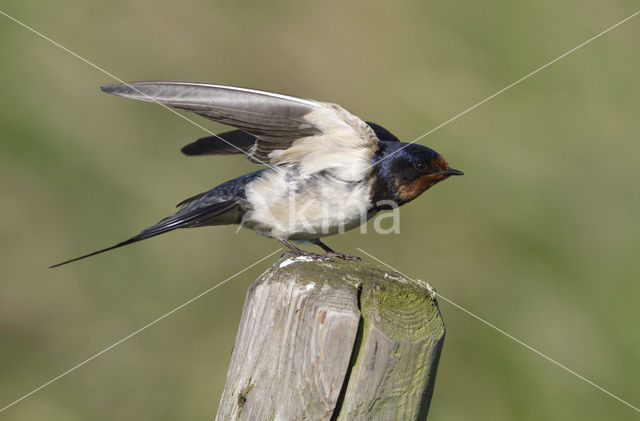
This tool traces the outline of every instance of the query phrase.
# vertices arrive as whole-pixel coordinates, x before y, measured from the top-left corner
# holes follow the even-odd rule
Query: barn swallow
[[[463,175],[461,171],[451,168],[440,154],[425,146],[400,142],[398,138],[379,125],[362,120],[339,105],[246,88],[199,83],[167,81],[145,81],[102,86],[102,90],[107,93],[187,110],[237,129],[195,141],[181,149],[185,155],[220,155],[245,153],[249,162],[266,165],[263,169],[230,180],[208,191],[190,197],[178,204],[178,211],[123,242],[52,266],[56,267],[181,228],[236,224],[280,241],[297,255],[317,255],[300,249],[291,242],[310,242],[322,248],[328,256],[351,258],[355,257],[335,252],[319,239],[357,227],[380,211],[402,205],[413,200],[429,188],[453,175]]]

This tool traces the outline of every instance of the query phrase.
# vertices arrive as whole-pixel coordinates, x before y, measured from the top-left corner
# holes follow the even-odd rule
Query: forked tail
[[[239,206],[238,202],[232,201],[226,201],[196,206],[190,206],[180,209],[177,213],[162,220],[156,224],[144,230],[135,236],[109,247],[74,258],[49,266],[49,268],[54,268],[124,246],[150,238],[179,228],[194,227],[210,224],[213,219]]]

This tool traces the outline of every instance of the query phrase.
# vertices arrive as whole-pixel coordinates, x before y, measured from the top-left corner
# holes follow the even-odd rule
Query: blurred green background
[[[402,209],[400,235],[361,234],[357,231],[326,240],[333,248],[350,253],[359,246],[411,275],[432,282],[441,293],[635,405],[640,404],[640,220],[640,154],[638,121],[640,102],[640,16],[632,20],[421,141],[439,151],[467,176],[446,181]],[[279,247],[274,241],[231,227],[183,230],[55,270],[46,269],[49,264],[118,242],[172,212],[175,202],[255,168],[239,157],[183,158],[178,148],[206,133],[158,106],[104,95],[97,88],[114,80],[0,15],[0,183],[1,189],[0,408]],[[405,140],[411,140],[636,11],[638,1],[585,2],[576,0],[512,1],[344,2],[82,1],[32,2],[4,0],[0,8],[124,80],[177,79],[246,86],[339,103],[363,118],[380,123]],[[1,414],[6,420],[140,420],[211,419],[216,412],[246,288],[270,263],[265,262]],[[448,329],[429,420],[632,420],[639,414],[442,301],[441,307]],[[218,132],[226,128],[195,116],[196,121]]]

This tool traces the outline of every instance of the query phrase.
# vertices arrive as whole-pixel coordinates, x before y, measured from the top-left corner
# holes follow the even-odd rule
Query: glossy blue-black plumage
[[[370,200],[373,205],[372,212],[401,205],[411,200],[432,185],[452,175],[458,175],[463,173],[448,168],[448,164],[436,151],[424,146],[400,142],[398,138],[382,127],[374,123],[367,122],[379,140],[379,147],[372,160],[372,171],[364,175],[359,184],[368,182],[367,177],[373,178]],[[113,246],[50,266],[55,267],[146,239],[178,228],[193,227],[223,223],[241,223],[242,214],[246,211],[246,185],[260,176],[267,169],[261,169],[230,180],[210,190],[188,198],[178,204],[179,210],[174,214],[145,229],[135,236]],[[223,141],[218,137],[203,138],[183,148],[183,152],[188,155],[217,154],[234,154],[249,150],[255,140],[253,136],[239,130],[222,133]],[[418,182],[426,177],[433,177],[422,184]],[[329,250],[325,245],[316,240],[316,243]],[[402,190],[411,189],[409,194]]]
[[[208,191],[197,194],[184,200],[177,205],[178,207],[183,206],[188,209],[190,203],[191,204],[196,205],[201,202],[204,203],[209,203],[222,200],[242,200],[246,198],[245,189],[246,184],[258,177],[266,170],[262,169],[238,177],[228,181]]]
[[[374,170],[373,175],[375,179],[371,194],[371,200],[374,205],[384,201],[384,204],[376,206],[381,209],[388,209],[390,202],[398,206],[406,203],[406,199],[399,194],[398,190],[400,186],[405,186],[421,176],[443,170],[435,164],[441,157],[439,153],[432,149],[421,145],[404,143],[405,142],[383,140],[372,161]],[[427,166],[421,171],[415,167],[421,164]]]

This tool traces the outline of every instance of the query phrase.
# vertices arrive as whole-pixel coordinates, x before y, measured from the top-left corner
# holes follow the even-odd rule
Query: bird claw
[[[329,252],[324,255],[325,256],[332,258],[339,258],[345,260],[350,260],[354,261],[363,262],[363,261],[360,257],[353,255],[346,254],[337,252]]]
[[[322,254],[306,251],[298,249],[299,250],[290,250],[283,254],[281,257],[289,256],[302,257],[302,256],[320,260],[333,259],[337,258],[340,259],[353,261],[364,262],[361,258],[357,256],[336,252],[329,252]]]
[[[289,250],[280,257],[284,257],[286,256],[303,257],[308,257],[314,259],[319,259],[323,260],[328,258],[327,254],[322,254],[310,252],[302,250]]]

